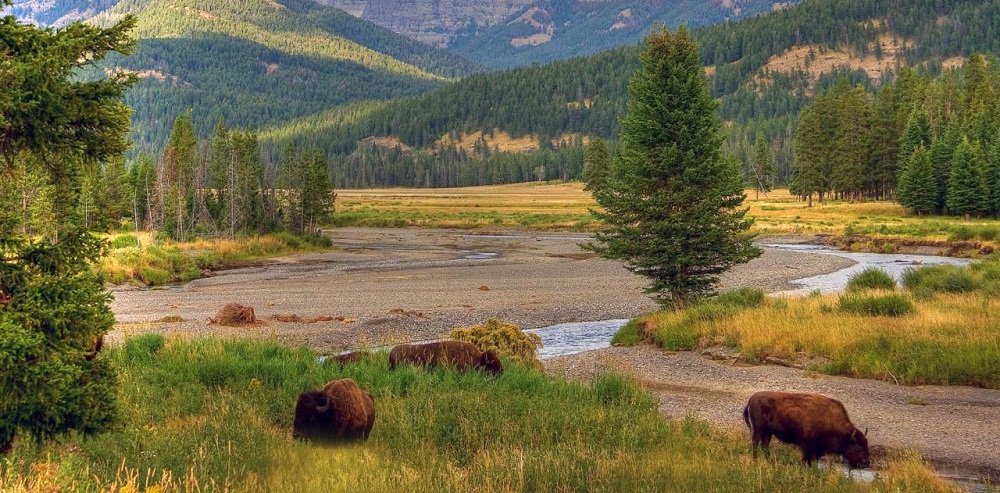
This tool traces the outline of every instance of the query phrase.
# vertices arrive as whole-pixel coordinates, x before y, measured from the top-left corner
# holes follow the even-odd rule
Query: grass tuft
[[[861,272],[850,276],[847,285],[847,291],[852,292],[868,290],[883,290],[890,291],[896,289],[897,285],[895,279],[883,270],[875,267],[870,267],[865,269]]]
[[[840,310],[849,313],[872,316],[891,317],[902,317],[913,313],[917,310],[907,295],[901,294],[865,294],[849,293],[840,297],[838,305]]]

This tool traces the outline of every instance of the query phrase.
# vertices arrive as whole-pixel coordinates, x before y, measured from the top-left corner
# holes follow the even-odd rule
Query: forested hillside
[[[13,6],[4,10],[23,20],[46,26],[60,26],[74,21],[87,19],[114,6],[120,0],[21,0],[13,2]]]
[[[900,65],[920,66],[933,75],[962,61],[961,57],[976,52],[991,52],[999,48],[1000,1],[980,2],[965,0],[881,0],[866,2],[853,0],[810,0],[772,14],[694,31],[714,94],[721,102],[719,113],[726,124],[727,151],[746,159],[758,133],[767,139],[778,165],[779,179],[786,181],[790,174],[792,140],[799,112],[816,91],[830,87],[839,77],[872,89],[893,78]],[[539,67],[525,67],[496,73],[472,76],[424,96],[366,108],[364,118],[341,118],[335,113],[316,115],[267,131],[263,137],[275,147],[288,140],[315,143],[331,153],[374,161],[374,168],[404,166],[386,158],[386,150],[398,138],[402,159],[413,159],[425,148],[434,156],[464,137],[481,135],[480,148],[503,151],[502,143],[488,137],[501,131],[513,139],[537,139],[539,149],[563,136],[616,137],[618,120],[623,113],[627,80],[637,63],[634,46]],[[371,137],[388,137],[378,145],[358,145]],[[426,176],[416,181],[381,184],[424,185]]]
[[[126,101],[135,109],[133,135],[139,149],[160,149],[175,117],[186,108],[195,108],[195,126],[201,136],[207,134],[220,119],[239,127],[262,127],[362,99],[383,99],[420,94],[445,84],[449,79],[478,70],[476,65],[442,50],[418,43],[335,9],[304,0],[246,0],[238,2],[222,0],[122,0],[88,21],[106,25],[127,14],[137,14],[138,24],[135,34],[141,39],[135,54],[129,57],[113,56],[101,68],[106,71],[124,70],[135,73],[142,79],[129,93]],[[28,2],[17,2],[15,9],[27,9]]]

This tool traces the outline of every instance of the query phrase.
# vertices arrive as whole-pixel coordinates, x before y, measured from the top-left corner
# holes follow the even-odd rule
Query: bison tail
[[[743,418],[746,425],[752,431],[753,428],[751,424],[749,413],[749,403],[744,407],[743,414]]]

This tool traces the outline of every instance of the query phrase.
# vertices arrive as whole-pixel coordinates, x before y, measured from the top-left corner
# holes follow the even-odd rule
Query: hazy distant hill
[[[771,0],[460,0],[319,0],[323,4],[331,5],[415,39],[444,47],[487,66],[498,68],[534,63],[542,63],[591,53],[639,41],[656,22],[676,26],[684,23],[695,26],[721,22],[772,10],[796,1],[780,2]]]

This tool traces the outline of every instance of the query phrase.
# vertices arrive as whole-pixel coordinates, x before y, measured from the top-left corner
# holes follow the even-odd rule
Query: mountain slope
[[[88,19],[114,6],[120,0],[20,0],[14,2],[14,6],[4,11],[12,14],[19,19],[37,24],[49,26],[61,26],[75,21]]]
[[[771,14],[694,31],[716,97],[721,101],[719,112],[726,124],[728,151],[743,156],[759,130],[772,142],[779,164],[787,169],[790,158],[790,144],[798,112],[818,88],[827,87],[835,77],[845,76],[855,83],[874,86],[897,71],[897,65],[924,66],[932,73],[961,62],[961,57],[972,52],[1000,52],[1000,39],[994,34],[1000,18],[1000,3],[965,0],[883,0],[860,2],[853,0],[809,0]],[[266,134],[274,145],[291,140],[318,142],[331,151],[344,154],[360,152],[359,143],[378,136],[414,149],[436,149],[467,136],[506,133],[512,140],[526,137],[546,140],[568,134],[614,137],[618,131],[618,119],[624,114],[627,80],[637,65],[638,48],[630,47],[541,66],[526,67],[469,77],[426,95],[397,101],[375,108],[368,108],[364,118],[342,118],[335,114],[320,115],[286,124]]]
[[[107,25],[129,13],[138,16],[136,34],[140,41],[133,57],[112,56],[101,68],[105,71],[125,71],[137,74],[141,81],[128,93],[127,102],[135,109],[133,133],[139,149],[157,148],[162,144],[176,115],[187,108],[193,108],[197,128],[204,134],[221,118],[236,126],[265,126],[354,101],[417,95],[445,84],[449,79],[478,70],[478,66],[445,51],[409,39],[335,9],[304,0],[122,0],[100,4],[107,8],[87,21]],[[50,4],[48,10],[38,10],[38,3],[16,2],[12,11],[21,12],[34,7],[40,21],[80,7],[69,2]]]

